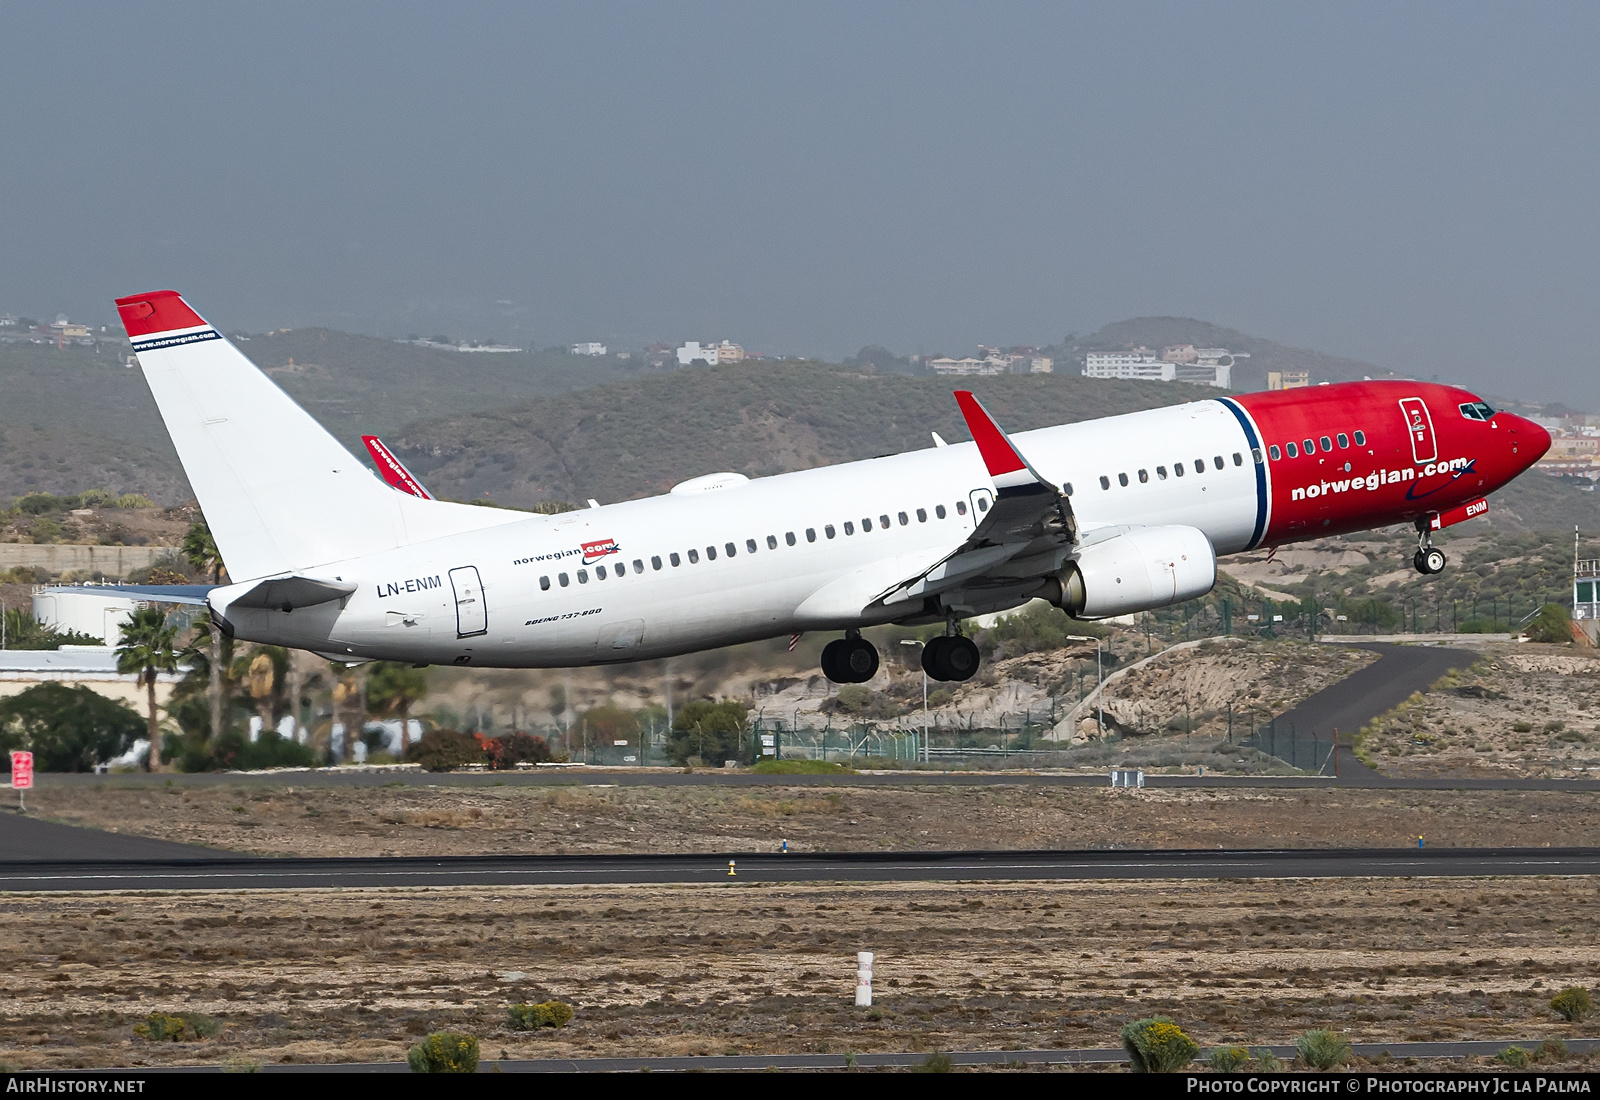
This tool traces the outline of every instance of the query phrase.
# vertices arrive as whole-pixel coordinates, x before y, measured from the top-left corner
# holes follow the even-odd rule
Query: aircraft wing
[[[902,580],[880,594],[876,602],[895,604],[949,588],[1009,564],[1039,558],[1039,576],[1058,567],[1057,554],[1077,541],[1077,525],[1067,496],[1034,469],[971,391],[955,391],[956,399],[996,488],[995,500],[966,542],[919,574]]]

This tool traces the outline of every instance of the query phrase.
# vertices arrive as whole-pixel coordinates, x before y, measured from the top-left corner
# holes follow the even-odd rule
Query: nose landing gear
[[[1422,575],[1437,575],[1445,569],[1448,559],[1444,552],[1433,545],[1431,539],[1431,527],[1425,518],[1417,520],[1418,539],[1419,547],[1413,558],[1414,568]]]
[[[829,643],[824,648],[821,655],[821,667],[825,676],[833,683],[864,683],[872,679],[879,667],[879,656],[875,647],[868,641],[860,637],[859,632],[852,630],[847,632],[846,637]]]

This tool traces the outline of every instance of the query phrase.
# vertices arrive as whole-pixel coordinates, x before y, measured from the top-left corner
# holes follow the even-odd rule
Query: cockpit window
[[[1461,415],[1468,419],[1474,420],[1487,421],[1493,417],[1495,410],[1486,403],[1479,401],[1461,404],[1459,408]]]

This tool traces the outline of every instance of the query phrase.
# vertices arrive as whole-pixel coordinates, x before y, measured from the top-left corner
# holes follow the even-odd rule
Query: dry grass
[[[1114,1046],[1119,1024],[1156,1011],[1172,1015],[1205,1045],[1283,1042],[1311,1026],[1342,1029],[1356,1042],[1574,1037],[1590,1029],[1561,1022],[1546,1007],[1555,988],[1598,982],[1592,883],[1589,879],[952,884],[551,887],[265,892],[246,894],[9,895],[0,900],[0,931],[13,959],[0,981],[0,1061],[20,1068],[293,1061],[398,1061],[417,1034],[448,1027],[481,1035],[485,1057],[637,1056],[693,1053],[926,1050]],[[200,1043],[150,1043],[133,1037],[132,1025],[151,1011],[202,1011],[226,1022],[220,1036]],[[529,1034],[505,1026],[505,1005],[554,997],[576,1005],[579,1014],[567,1030]],[[852,1007],[854,952],[876,951],[876,1009]]]

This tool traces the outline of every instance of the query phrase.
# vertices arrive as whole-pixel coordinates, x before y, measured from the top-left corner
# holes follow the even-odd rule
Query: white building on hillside
[[[1231,353],[1224,349],[1196,349],[1186,345],[1182,349],[1169,348],[1165,354],[1174,358],[1158,358],[1153,352],[1142,348],[1132,351],[1086,355],[1083,376],[1096,378],[1176,381],[1226,388],[1231,387],[1231,370],[1237,358],[1249,357],[1244,353]]]
[[[970,357],[959,359],[943,357],[929,360],[928,365],[937,375],[958,376],[986,376],[1007,373],[1010,368],[1009,362],[1002,361],[994,357],[979,359]]]
[[[718,349],[714,346],[703,346],[697,341],[688,341],[676,350],[677,361],[681,367],[686,367],[697,361],[702,361],[709,365],[717,365],[719,361]]]
[[[608,350],[605,344],[595,342],[584,342],[571,345],[570,354],[575,355],[598,357],[605,356]]]

